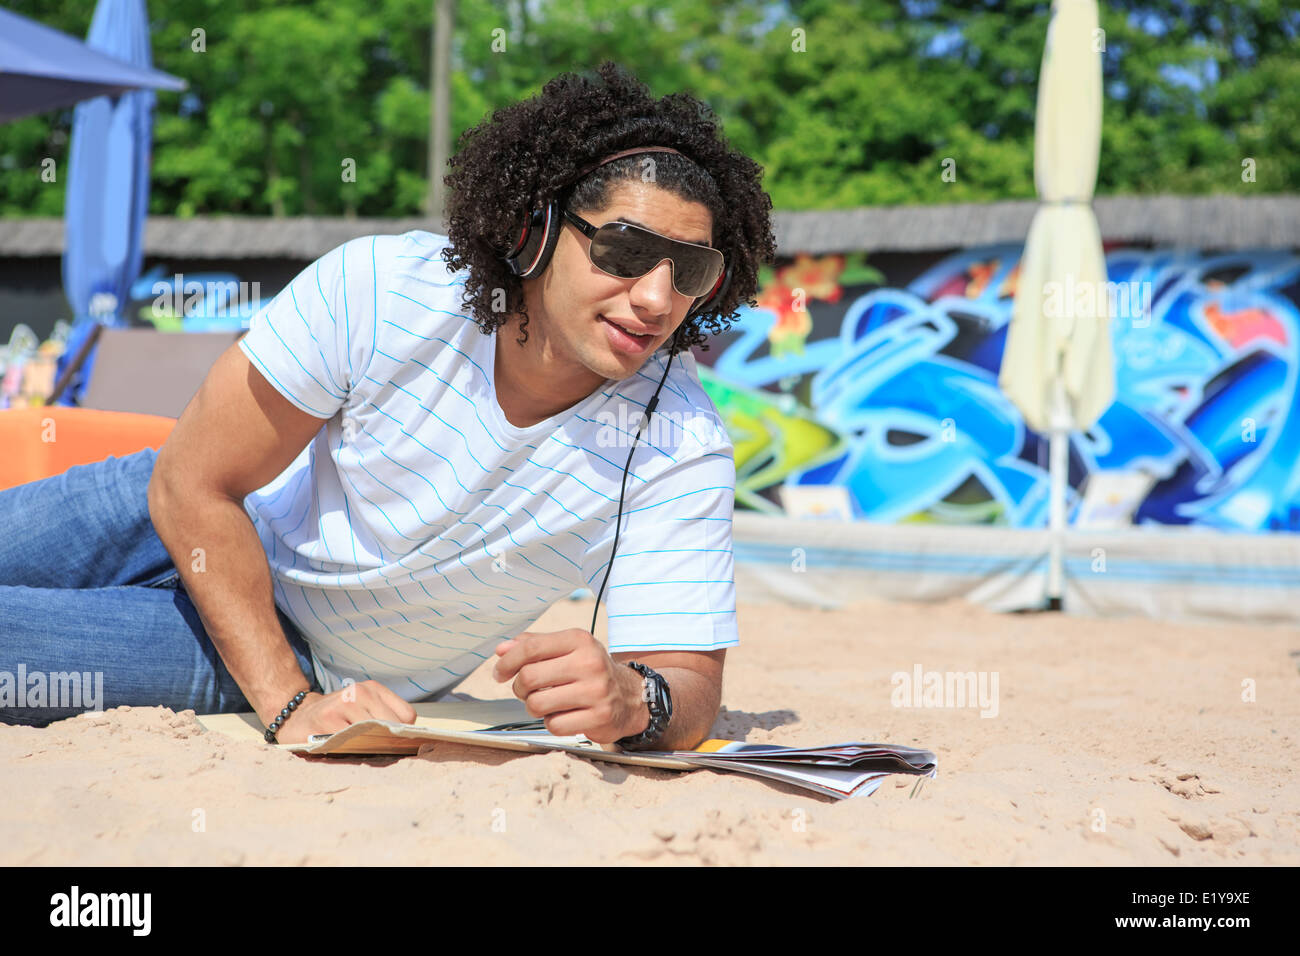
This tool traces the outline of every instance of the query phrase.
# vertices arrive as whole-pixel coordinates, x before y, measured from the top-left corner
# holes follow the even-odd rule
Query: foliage
[[[764,184],[778,209],[815,209],[903,203],[961,202],[1033,196],[1032,145],[1036,82],[1051,5],[1045,0],[795,0],[766,4],[737,0],[458,0],[456,11],[450,122],[453,140],[496,109],[535,93],[557,72],[590,70],[609,57],[631,70],[657,95],[686,90],[712,105],[732,142],[766,168]],[[154,65],[187,80],[189,91],[159,94],[155,125],[152,214],[419,215],[426,192],[432,0],[164,0],[152,0]],[[1284,192],[1300,184],[1300,58],[1296,58],[1300,12],[1281,0],[1109,0],[1102,4],[1106,97],[1098,193]],[[0,125],[0,216],[61,215],[71,109]],[[78,36],[86,35],[94,0],[6,0],[7,8]],[[53,157],[59,180],[42,182],[41,162]],[[1241,181],[1244,159],[1254,159],[1256,183]],[[956,161],[956,179],[942,177],[944,158]]]

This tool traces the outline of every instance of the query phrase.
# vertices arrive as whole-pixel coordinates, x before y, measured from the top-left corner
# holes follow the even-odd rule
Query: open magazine
[[[820,747],[790,747],[716,739],[706,740],[693,750],[624,752],[594,742],[581,735],[555,736],[546,731],[542,720],[529,716],[521,701],[510,699],[497,701],[455,700],[413,704],[418,714],[414,724],[375,720],[360,721],[337,733],[316,735],[306,743],[277,745],[282,749],[307,755],[368,755],[415,754],[434,741],[527,752],[563,751],[586,758],[677,771],[705,769],[759,776],[840,799],[872,794],[889,774],[906,774],[933,778],[937,772],[934,752],[905,746],[875,743],[843,743]],[[208,730],[262,743],[263,729],[254,714],[201,715],[198,720]]]

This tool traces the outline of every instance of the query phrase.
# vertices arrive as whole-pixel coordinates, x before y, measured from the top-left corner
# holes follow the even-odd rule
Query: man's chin
[[[620,380],[632,377],[646,365],[657,349],[651,349],[643,356],[636,356],[614,355],[606,359],[605,366],[608,371],[604,373],[606,378],[614,380]]]

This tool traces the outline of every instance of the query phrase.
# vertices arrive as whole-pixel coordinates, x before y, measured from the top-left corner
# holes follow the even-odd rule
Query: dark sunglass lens
[[[597,266],[614,275],[623,278],[639,278],[652,269],[663,257],[654,258],[658,252],[640,231],[630,232],[634,228],[624,224],[610,223],[601,227],[591,242],[591,259]]]
[[[684,295],[699,296],[709,292],[715,283],[720,273],[716,257],[711,253],[702,250],[698,252],[679,250],[674,259],[674,283],[678,291]]]
[[[721,272],[718,253],[714,250],[677,242],[625,223],[607,223],[599,228],[590,246],[591,260],[601,269],[620,278],[640,278],[665,259],[671,259],[674,287],[682,295],[699,296],[711,291]]]

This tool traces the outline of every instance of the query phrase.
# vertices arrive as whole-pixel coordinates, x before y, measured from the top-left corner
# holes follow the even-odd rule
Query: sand
[[[0,725],[0,760],[10,797],[0,810],[0,863],[43,865],[178,864],[906,864],[1295,865],[1300,863],[1300,787],[1294,770],[1300,727],[1300,636],[1293,628],[1170,624],[1143,619],[1098,620],[1057,615],[998,615],[961,602],[918,605],[864,601],[833,610],[742,602],[738,613],[743,645],[729,651],[716,735],[787,744],[881,741],[926,747],[938,755],[938,776],[914,791],[915,777],[894,776],[872,796],[839,801],[753,778],[702,771],[685,774],[591,762],[561,754],[519,755],[439,743],[414,758],[305,758],[202,731],[191,713],[151,707],[122,708],[37,728]],[[980,707],[894,707],[895,674],[919,667],[924,671],[997,673],[997,716],[982,717]],[[550,630],[590,623],[591,603],[557,604],[533,629]],[[459,689],[480,699],[508,696],[490,677],[490,660]]]

